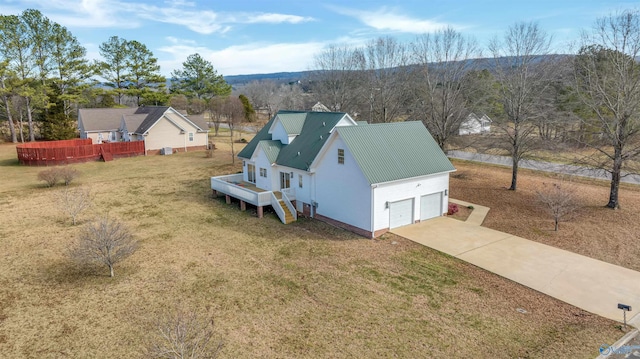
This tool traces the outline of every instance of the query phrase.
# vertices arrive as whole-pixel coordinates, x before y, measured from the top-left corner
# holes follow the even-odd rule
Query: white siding
[[[448,191],[449,181],[449,174],[445,173],[424,177],[419,177],[414,179],[402,180],[384,184],[379,184],[374,190],[374,230],[377,230],[389,228],[389,219],[390,214],[387,202],[395,202],[406,199],[413,198],[414,212],[414,220],[419,219],[420,208],[421,196],[433,193]],[[443,196],[442,207],[441,213],[443,214],[447,212],[448,196]]]
[[[318,205],[316,212],[321,215],[366,230],[371,230],[371,188],[348,149],[340,138],[336,136],[329,143],[325,144],[327,151],[316,167],[315,180],[315,191],[314,198]],[[337,148],[345,149],[345,164],[338,164]]]
[[[188,149],[188,147],[203,146],[207,145],[208,138],[207,133],[197,133],[195,127],[178,115],[168,110],[165,115],[160,119],[151,128],[148,132],[145,143],[146,150],[155,150],[167,147]],[[189,141],[189,132],[194,133],[194,141]],[[183,134],[181,131],[179,127],[185,130]],[[170,117],[171,121],[164,117]]]
[[[254,160],[256,171],[256,187],[267,190],[272,190],[273,178],[277,175],[272,170],[273,168],[266,155],[262,149],[258,148],[255,156],[251,159]],[[260,177],[260,168],[265,168],[267,171],[267,177]]]
[[[289,138],[289,136],[285,130],[284,127],[280,121],[276,121],[275,125],[274,123],[274,128],[272,132],[272,139],[281,141],[285,145],[290,143],[290,139],[292,140],[294,137]]]

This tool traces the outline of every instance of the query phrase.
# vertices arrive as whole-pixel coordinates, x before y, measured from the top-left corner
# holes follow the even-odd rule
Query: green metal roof
[[[283,111],[276,114],[276,119],[281,122],[285,130],[288,135],[298,135],[302,132],[305,121],[307,114],[306,112],[297,112]]]
[[[259,142],[263,140],[272,140],[271,136],[268,132],[275,119],[275,115],[254,137],[238,154],[238,157],[247,159],[251,158]]]
[[[418,121],[339,127],[335,130],[343,140],[370,184],[389,182],[401,179],[422,176],[456,170],[422,123]]]
[[[264,151],[270,163],[274,163],[277,159],[281,149],[283,145],[280,141],[276,140],[263,140],[258,142],[258,147]]]
[[[303,170],[307,170],[330,135],[330,132],[340,120],[346,116],[346,113],[334,112],[306,112],[304,123],[299,135],[288,145],[284,146],[281,150],[276,163],[280,165]]]
[[[272,153],[271,155],[267,152],[270,161],[281,165],[306,171],[309,167],[328,138],[331,131],[339,121],[345,117],[347,113],[333,112],[312,112],[290,111],[279,111],[256,135],[245,147],[242,151],[239,152],[238,157],[250,159],[256,149],[259,145],[263,148],[268,147]],[[273,140],[269,130],[277,119],[284,120],[283,125],[288,126],[287,131],[293,131],[289,134],[299,133],[289,145],[282,145],[279,141]],[[272,157],[276,145],[280,146],[276,159],[272,161]],[[263,141],[268,142],[263,145],[260,145]],[[296,128],[300,128],[299,132]]]

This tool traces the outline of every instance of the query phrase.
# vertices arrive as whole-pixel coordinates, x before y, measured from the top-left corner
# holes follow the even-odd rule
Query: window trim
[[[344,149],[338,148],[338,164],[340,164],[344,165],[345,161],[345,156]]]
[[[299,188],[303,188],[303,178],[302,174],[299,174],[298,177],[298,182]]]
[[[267,169],[265,168],[259,168],[260,176],[260,177],[267,178]]]
[[[247,165],[247,181],[251,183],[256,183],[256,180],[255,165],[250,163],[248,164]],[[252,180],[253,178],[253,182]]]
[[[193,132],[189,132],[188,134],[188,138],[189,142],[194,142],[194,134]]]

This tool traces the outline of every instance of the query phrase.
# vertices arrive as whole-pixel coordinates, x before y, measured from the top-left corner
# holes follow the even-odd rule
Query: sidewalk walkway
[[[484,218],[485,212],[483,216],[471,217],[467,222],[445,217],[441,217],[411,225],[392,229],[393,233],[460,259],[585,310],[616,321],[622,321],[623,313],[617,308],[618,302],[632,306],[633,311],[627,315],[628,323],[636,327],[640,327],[640,315],[635,314],[640,310],[640,273],[632,270],[498,231],[479,226]],[[473,204],[474,208],[488,208]],[[464,205],[471,205],[461,201],[455,202]]]

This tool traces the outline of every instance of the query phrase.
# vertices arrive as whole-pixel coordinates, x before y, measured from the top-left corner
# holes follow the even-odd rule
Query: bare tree
[[[261,80],[259,81],[253,81],[249,83],[244,87],[243,92],[250,100],[256,110],[267,111],[269,119],[277,112],[279,103],[278,98],[278,86],[273,80]]]
[[[373,123],[399,121],[406,112],[407,106],[409,101],[407,87],[409,83],[408,72],[409,57],[405,46],[392,37],[382,37],[368,43],[363,52],[360,65],[365,75],[364,88],[360,94],[364,97],[369,97],[369,121]]]
[[[63,211],[71,217],[72,221],[72,225],[76,225],[77,221],[76,220],[80,213],[91,207],[91,197],[90,190],[81,188],[70,189],[69,187],[65,187],[63,191],[60,191],[57,195],[57,202],[62,211]]]
[[[103,217],[92,223],[90,223],[85,226],[74,246],[70,251],[71,258],[82,264],[100,264],[107,265],[109,269],[111,278],[114,276],[114,265],[133,254],[138,249],[138,243],[131,234],[128,228],[120,221]]]
[[[283,84],[278,87],[277,95],[274,99],[274,114],[281,109],[288,110],[304,110],[305,107],[303,95],[303,91],[299,83],[294,83],[290,84]]]
[[[544,189],[536,192],[538,200],[545,208],[554,221],[555,227],[555,231],[558,231],[560,221],[570,218],[579,209],[579,204],[576,198],[575,188],[566,183],[553,183],[552,185],[544,184]]]
[[[360,112],[359,107],[361,101],[362,79],[362,70],[359,66],[359,59],[363,57],[361,49],[356,49],[345,46],[331,46],[314,57],[314,71],[310,74],[309,79],[312,85],[312,90],[317,99],[327,106],[330,110],[354,113]]]
[[[171,313],[165,314],[159,319],[155,325],[156,329],[152,334],[147,351],[150,357],[154,358],[171,359],[210,359],[217,358],[224,345],[223,341],[219,338],[215,330],[214,319],[195,311],[188,311],[182,308],[179,308]]]
[[[412,45],[413,61],[416,65],[415,72],[416,109],[419,117],[428,129],[440,147],[444,150],[448,139],[456,134],[462,122],[468,113],[464,90],[468,87],[463,83],[471,78],[463,76],[469,70],[470,60],[480,55],[475,40],[463,37],[460,33],[451,28],[447,28],[431,34],[424,34],[418,37]]]
[[[219,97],[213,97],[209,102],[210,112],[212,121],[214,125],[214,136],[218,136],[220,125],[224,120],[225,117],[224,108],[227,98]]]
[[[489,48],[493,56],[495,71],[495,77],[500,86],[500,99],[505,115],[505,119],[495,118],[493,124],[505,132],[507,140],[506,144],[512,159],[512,178],[510,190],[516,190],[519,161],[529,154],[535,143],[535,126],[531,123],[537,114],[538,99],[548,90],[556,68],[555,63],[549,55],[551,39],[545,32],[540,29],[537,23],[529,22],[522,22],[511,26],[506,32],[502,41],[497,38],[491,41]]]
[[[638,168],[633,168],[632,164],[640,152],[638,142],[640,130],[640,66],[638,62],[640,55],[640,11],[626,11],[597,20],[592,31],[583,35],[581,49],[575,60],[576,88],[582,103],[589,109],[582,114],[583,127],[590,133],[581,141],[595,150],[595,154],[581,160],[588,164],[611,173],[610,193],[607,208],[619,208],[619,184],[624,172],[638,172]]]
[[[223,108],[223,112],[227,120],[228,126],[230,130],[232,164],[235,164],[234,134],[234,131],[237,125],[241,124],[242,120],[244,117],[244,108],[242,103],[239,98],[231,96],[227,98],[224,104]]]

